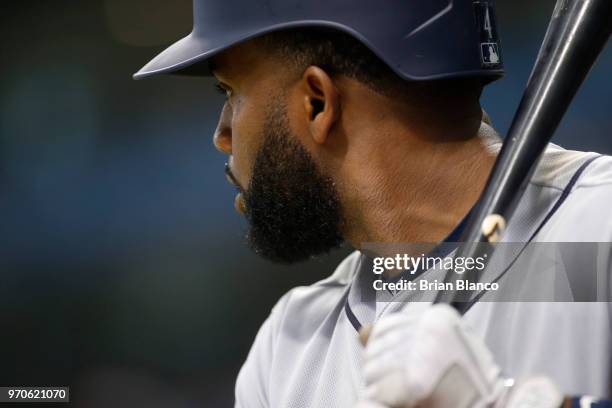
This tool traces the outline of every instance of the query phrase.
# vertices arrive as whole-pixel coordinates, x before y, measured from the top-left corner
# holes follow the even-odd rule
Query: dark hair
[[[281,56],[296,68],[302,70],[311,65],[316,65],[332,75],[343,75],[360,81],[380,93],[386,94],[393,85],[402,80],[378,57],[363,44],[348,34],[337,30],[314,27],[276,31],[263,36],[259,39],[271,51]]]
[[[272,32],[257,38],[270,52],[280,56],[301,72],[311,65],[319,66],[331,75],[343,75],[358,80],[380,94],[395,97],[400,97],[416,90],[420,95],[455,96],[468,93],[478,98],[484,83],[478,78],[467,78],[427,81],[409,81],[402,78],[393,71],[387,64],[359,40],[344,32],[334,29],[315,27],[303,27]]]

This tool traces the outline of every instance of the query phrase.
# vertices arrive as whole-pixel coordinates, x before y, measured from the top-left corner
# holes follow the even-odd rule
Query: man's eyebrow
[[[218,65],[213,59],[209,59],[208,62],[208,67],[211,73],[218,69]]]

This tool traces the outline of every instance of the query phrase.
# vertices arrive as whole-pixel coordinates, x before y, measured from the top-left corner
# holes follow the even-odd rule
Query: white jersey
[[[294,288],[282,297],[260,329],[248,357],[239,374],[236,386],[236,407],[244,408],[267,407],[350,407],[361,397],[365,386],[362,374],[362,349],[356,332],[360,325],[372,324],[388,313],[430,307],[426,302],[380,304],[362,301],[363,288],[359,283],[361,253],[356,251],[345,259],[330,277],[307,287]],[[541,373],[552,378],[566,395],[592,395],[609,398],[611,393],[611,312],[609,303],[477,302],[464,317],[486,342],[506,376],[518,379]],[[505,240],[516,242],[536,241],[547,242],[612,242],[612,157],[565,150],[552,145],[546,151],[504,236]],[[584,262],[579,268],[589,269],[594,267]],[[599,259],[591,262],[610,262]]]

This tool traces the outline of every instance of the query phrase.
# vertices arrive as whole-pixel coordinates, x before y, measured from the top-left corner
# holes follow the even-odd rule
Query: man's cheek
[[[233,117],[232,119],[234,132],[233,145],[233,150],[237,164],[236,170],[240,172],[239,181],[244,188],[247,187],[252,175],[255,161],[264,138],[263,136],[266,132],[265,126],[266,120],[266,113],[265,104],[257,103],[252,103],[258,99],[248,98],[244,96],[237,98],[233,108]]]
[[[233,147],[232,145],[235,174],[242,187],[246,188],[252,175],[252,171],[257,153],[257,147],[254,142],[256,141],[254,137],[250,137],[243,132],[237,132],[236,136],[233,140]]]

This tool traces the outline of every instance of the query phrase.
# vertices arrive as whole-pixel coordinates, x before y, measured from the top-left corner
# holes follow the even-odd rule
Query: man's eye
[[[222,95],[227,99],[229,98],[229,91],[221,85],[219,84],[215,84],[215,87],[216,91]]]

